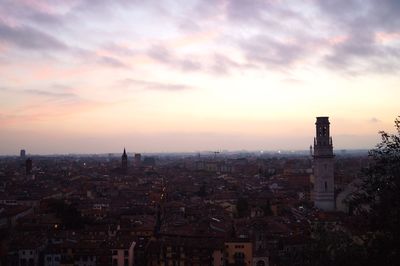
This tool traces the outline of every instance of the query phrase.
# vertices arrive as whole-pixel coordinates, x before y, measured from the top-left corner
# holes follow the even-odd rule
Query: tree
[[[400,260],[400,115],[395,121],[396,134],[390,134],[384,131],[379,132],[382,140],[375,148],[369,152],[371,162],[368,168],[365,172],[365,176],[359,189],[353,196],[352,204],[355,208],[357,214],[365,217],[367,222],[368,229],[370,233],[366,243],[368,251],[369,262],[388,265],[396,265]]]
[[[353,194],[350,203],[355,209],[355,213],[358,217],[357,221],[364,221],[364,231],[358,242],[351,236],[344,232],[338,231],[321,230],[315,233],[316,237],[307,248],[304,254],[306,265],[386,265],[384,266],[398,265],[400,260],[400,116],[395,121],[396,134],[390,134],[383,131],[379,132],[382,140],[369,152],[370,160],[369,166],[364,172],[364,177],[358,190]]]
[[[368,153],[372,161],[365,173],[365,177],[359,190],[354,196],[354,200],[355,206],[358,212],[369,217],[371,229],[387,232],[399,233],[400,215],[400,115],[395,121],[395,126],[397,131],[397,135],[393,134],[389,134],[383,131],[380,132],[382,140],[375,148]]]
[[[296,263],[299,265],[316,266],[322,265],[327,266],[334,266],[338,265],[345,266],[354,266],[369,265],[366,258],[366,249],[361,245],[352,240],[351,235],[346,232],[339,230],[334,230],[328,229],[321,225],[315,227],[313,234],[315,236],[310,243],[304,248],[302,253],[298,254],[293,261],[288,260],[287,265],[292,265]]]

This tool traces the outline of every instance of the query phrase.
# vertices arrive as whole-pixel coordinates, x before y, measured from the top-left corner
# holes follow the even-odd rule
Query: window
[[[118,254],[117,250],[112,250],[112,255],[117,255]]]
[[[124,261],[124,266],[129,266],[129,260],[125,258]]]
[[[327,190],[327,184],[326,180],[324,184],[325,186],[325,193]]]
[[[244,259],[245,257],[244,253],[240,252],[236,252],[234,255],[235,264],[240,265],[244,265]]]
[[[124,255],[125,257],[129,256],[129,251],[128,250],[124,250]]]

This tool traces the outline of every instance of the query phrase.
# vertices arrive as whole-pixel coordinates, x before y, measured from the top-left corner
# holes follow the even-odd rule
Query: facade
[[[134,248],[136,244],[137,243],[128,239],[122,240],[121,239],[116,242],[112,244],[111,249],[112,256],[111,259],[111,265],[114,266],[133,266],[134,262]]]
[[[221,239],[203,238],[196,238],[177,236],[172,237],[165,237],[159,240],[154,239],[150,241],[147,247],[147,266],[171,266],[176,265],[221,266],[225,266],[225,259],[223,243]]]
[[[247,239],[236,239],[231,241],[225,242],[225,247],[226,265],[236,265],[251,266],[253,263],[253,246],[251,241]]]
[[[314,205],[319,209],[326,211],[335,211],[334,188],[334,158],[332,140],[330,136],[330,126],[329,117],[317,117],[316,126],[316,136],[314,139],[314,153],[313,157],[314,177]]]

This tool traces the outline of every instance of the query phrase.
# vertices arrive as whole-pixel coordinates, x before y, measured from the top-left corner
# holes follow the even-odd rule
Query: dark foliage
[[[321,227],[315,232],[313,241],[305,248],[300,265],[355,265],[381,265],[390,266],[399,265],[400,261],[400,116],[395,120],[396,134],[389,134],[383,131],[380,132],[382,140],[369,154],[371,161],[369,167],[365,170],[363,179],[358,191],[352,195],[350,203],[355,210],[355,214],[363,224],[364,232],[356,236],[340,231],[331,231]]]
[[[400,262],[400,116],[395,121],[396,134],[392,134],[382,131],[380,133],[382,141],[375,148],[368,153],[371,158],[371,163],[365,173],[365,177],[359,190],[354,196],[352,204],[355,208],[357,215],[363,216],[367,222],[368,228],[370,232],[369,237],[366,242],[366,246],[369,263],[383,265],[398,265]]]

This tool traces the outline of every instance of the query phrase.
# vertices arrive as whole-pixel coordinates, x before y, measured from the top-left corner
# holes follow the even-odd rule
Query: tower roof
[[[321,117],[316,117],[318,123],[319,122],[329,122],[329,117],[327,116],[319,116]]]
[[[123,153],[122,158],[127,158],[126,150],[125,147]]]

